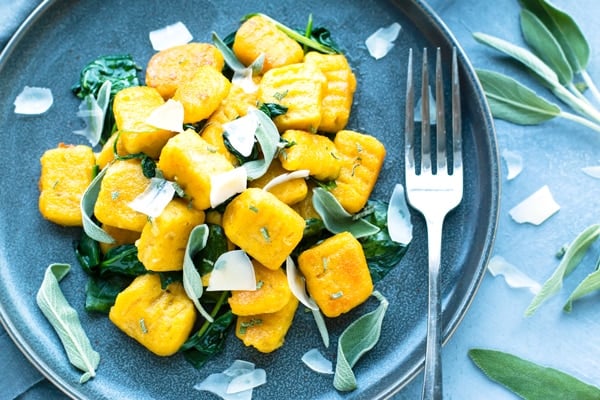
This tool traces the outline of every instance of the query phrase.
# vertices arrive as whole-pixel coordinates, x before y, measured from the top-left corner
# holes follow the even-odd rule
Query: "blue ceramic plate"
[[[0,169],[2,173],[0,223],[0,314],[4,326],[30,360],[57,386],[74,398],[178,399],[211,397],[206,392],[198,393],[192,387],[210,373],[224,370],[235,359],[246,359],[267,370],[267,384],[255,390],[256,398],[330,399],[334,398],[379,399],[395,393],[415,376],[423,365],[426,318],[427,272],[425,229],[421,216],[414,214],[414,242],[398,267],[376,286],[390,301],[379,344],[355,366],[359,388],[348,394],[340,394],[332,387],[332,378],[312,372],[299,361],[303,353],[321,343],[310,314],[300,310],[282,348],[266,356],[243,346],[232,334],[222,354],[198,372],[179,355],[168,358],[156,357],[117,330],[104,315],[88,314],[83,310],[85,277],[73,255],[72,241],[79,237],[79,230],[59,227],[41,218],[37,206],[40,155],[60,143],[84,143],[84,139],[72,133],[81,123],[75,115],[79,102],[69,89],[77,81],[80,68],[100,55],[129,53],[143,66],[152,54],[147,32],[182,20],[198,41],[209,41],[212,30],[224,36],[236,29],[242,16],[251,12],[262,11],[292,26],[303,27],[311,12],[317,25],[328,27],[347,55],[359,81],[349,128],[371,134],[385,142],[388,154],[379,183],[372,197],[388,200],[394,183],[403,181],[402,134],[406,63],[409,46],[416,49],[417,57],[424,46],[441,47],[447,60],[452,46],[458,46],[462,80],[465,171],[464,202],[447,218],[443,251],[443,293],[444,331],[446,340],[461,321],[481,281],[492,246],[497,219],[499,192],[497,149],[492,121],[471,66],[448,30],[427,6],[417,1],[386,1],[362,0],[305,2],[285,0],[271,1],[153,1],[109,0],[101,1],[45,1],[21,27],[0,58],[0,127]],[[82,323],[101,359],[96,378],[81,386],[78,382],[80,373],[70,365],[54,331],[36,306],[35,296],[49,262],[69,262],[75,267],[60,285],[68,300],[79,312]],[[25,85],[51,88],[55,102],[44,116],[25,117],[14,114],[12,102]],[[403,26],[393,51],[378,62],[369,56],[363,41],[373,32],[396,21]],[[337,336],[355,316],[375,308],[372,300],[348,316],[327,322],[333,337],[331,348],[322,350],[329,359],[335,360]]]

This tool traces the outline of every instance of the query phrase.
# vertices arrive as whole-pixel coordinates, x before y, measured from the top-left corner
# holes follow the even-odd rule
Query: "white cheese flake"
[[[232,365],[222,372],[211,374],[202,381],[195,385],[193,388],[199,391],[207,391],[216,395],[225,400],[251,400],[254,388],[266,383],[266,370],[259,368],[255,368],[253,363],[241,360],[235,360]]]
[[[210,190],[210,199],[211,207],[214,208],[221,204],[234,195],[243,192],[247,187],[247,170],[241,166],[234,169],[223,173],[211,175],[210,180],[211,189]]]
[[[256,281],[254,268],[250,259],[246,253],[242,250],[233,250],[223,254],[217,259],[210,275],[208,287],[205,289],[208,291],[245,290],[252,291],[256,290]]]
[[[309,296],[306,291],[305,279],[300,272],[291,257],[287,257],[286,262],[286,272],[288,283],[290,289],[294,295],[303,305],[312,310],[319,310],[319,309],[315,302]]]
[[[401,25],[397,21],[386,27],[379,28],[378,30],[368,37],[365,43],[371,56],[377,60],[385,56],[392,49],[401,29]]]
[[[134,210],[154,218],[158,217],[172,199],[176,191],[174,183],[160,178],[151,178],[150,182],[144,192],[139,195],[127,205]]]
[[[518,176],[522,172],[523,168],[523,160],[521,155],[515,152],[504,149],[501,155],[505,162],[507,167],[507,174],[506,179],[510,181]]]
[[[37,115],[45,113],[53,104],[53,96],[51,91],[49,88],[25,86],[18,96],[14,99],[14,113],[25,115]]]
[[[146,123],[156,128],[174,132],[183,132],[184,109],[182,104],[178,101],[169,98],[165,103],[153,110],[146,120]]]
[[[301,359],[310,369],[316,372],[323,374],[334,374],[333,368],[332,361],[326,359],[318,349],[314,348],[304,354]]]
[[[180,20],[178,22],[150,32],[149,37],[151,43],[154,50],[159,51],[167,49],[171,47],[188,43],[194,38],[186,26]]]
[[[582,168],[582,171],[589,176],[595,178],[600,179],[600,165],[596,166],[590,166]]]
[[[406,200],[404,189],[401,184],[396,184],[389,202],[387,219],[388,231],[391,239],[396,242],[406,244],[410,243],[412,239],[413,226],[411,222],[411,215]]]
[[[266,184],[263,188],[264,191],[269,191],[274,187],[283,183],[293,180],[298,179],[305,178],[309,176],[310,172],[309,170],[297,170],[292,172],[282,174],[274,178]]]
[[[544,184],[544,186],[521,202],[514,207],[509,212],[510,216],[518,223],[530,223],[535,225],[539,225],[545,221],[554,214],[559,211],[560,207],[556,202],[553,197],[548,186]]]
[[[258,121],[254,113],[249,113],[244,116],[223,124],[224,133],[232,147],[244,157],[248,157],[252,152],[253,147],[256,141],[255,134],[258,127]]]
[[[497,255],[493,256],[488,265],[489,272],[495,277],[499,275],[503,276],[506,282],[510,287],[517,288],[527,288],[531,293],[536,294],[540,291],[541,285],[515,266],[500,256]]]

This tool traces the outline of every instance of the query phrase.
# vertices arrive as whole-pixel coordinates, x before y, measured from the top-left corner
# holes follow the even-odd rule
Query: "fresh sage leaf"
[[[518,124],[525,125],[534,125],[544,122],[560,115],[562,110],[556,105],[549,102],[515,80],[505,75],[495,72],[487,70],[477,69],[476,72],[488,100],[488,102],[494,117]]]
[[[535,74],[547,86],[552,89],[561,86],[557,74],[537,56],[528,50],[513,44],[505,40],[479,32],[474,32],[473,36],[477,41],[495,49],[509,56],[522,64]]]
[[[232,50],[219,36],[216,32],[212,32],[212,40],[216,47],[223,55],[224,60],[228,67],[235,72],[244,70],[247,67],[242,63],[239,60],[235,55]]]
[[[108,233],[98,226],[92,218],[94,212],[94,208],[100,189],[102,180],[110,165],[108,165],[99,172],[86,189],[82,196],[80,204],[84,232],[92,239],[101,242],[110,244],[115,243],[115,239],[111,237]]]
[[[572,303],[576,300],[594,291],[600,290],[600,257],[597,263],[596,270],[588,275],[586,278],[584,278],[571,294],[563,308],[564,311],[569,312],[572,310]]]
[[[197,309],[206,320],[212,322],[214,321],[213,317],[206,311],[199,301],[203,293],[202,279],[195,266],[193,260],[194,255],[205,247],[208,239],[209,230],[207,225],[203,224],[197,226],[191,231],[184,256],[183,271],[183,283],[185,292],[192,301]]]
[[[360,238],[372,235],[379,232],[380,228],[367,221],[363,218],[356,219],[344,209],[334,195],[322,188],[315,188],[313,191],[313,196],[312,200],[314,208],[321,217],[326,228],[331,232],[335,234],[347,231],[351,233],[356,238]]]
[[[531,316],[543,302],[559,291],[562,286],[563,278],[572,272],[585,255],[586,251],[591,245],[600,235],[600,224],[596,224],[590,226],[581,232],[573,241],[569,246],[556,269],[549,279],[544,283],[541,289],[529,305],[525,312],[525,316]]]
[[[532,362],[507,353],[494,350],[480,349],[472,349],[467,353],[472,360],[488,377],[504,386],[526,400],[562,400],[566,399],[589,400],[600,398],[600,388],[585,383],[570,375],[555,369],[541,366]]]
[[[263,159],[249,161],[242,165],[246,169],[248,180],[254,180],[264,175],[268,169],[271,163],[277,154],[279,148],[280,136],[276,126],[270,118],[263,112],[257,109],[249,110],[249,114],[252,112],[257,119],[258,125],[255,136],[260,146],[263,155]]]
[[[376,345],[379,339],[384,317],[389,304],[386,298],[379,291],[374,291],[372,295],[380,301],[379,305],[375,310],[363,315],[353,322],[343,331],[338,340],[337,360],[334,378],[334,387],[340,391],[349,391],[354,390],[357,386],[356,378],[352,369],[356,363],[362,356]]]
[[[71,267],[67,264],[50,264],[46,270],[43,281],[37,293],[36,300],[40,309],[59,336],[71,364],[84,372],[80,379],[80,383],[84,383],[95,376],[100,359],[99,355],[93,348],[81,325],[77,312],[71,307],[61,291],[59,283],[67,274]]]
[[[574,72],[579,72],[585,69],[589,61],[590,53],[590,48],[588,42],[573,18],[563,11],[553,6],[544,0],[519,0],[520,5],[534,14],[539,18],[552,34],[560,45]]]
[[[559,43],[538,17],[526,9],[522,9],[520,16],[520,23],[523,36],[526,42],[540,58],[550,66],[556,73],[562,85],[568,85],[572,83],[573,79],[573,71]]]

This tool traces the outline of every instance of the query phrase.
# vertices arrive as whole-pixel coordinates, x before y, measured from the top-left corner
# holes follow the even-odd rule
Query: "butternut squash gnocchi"
[[[94,244],[101,250],[101,262],[86,267],[92,282],[113,280],[123,286],[104,305],[112,322],[126,334],[160,357],[226,339],[230,325],[242,343],[266,354],[282,347],[299,305],[297,281],[287,275],[294,272],[305,276],[308,294],[325,316],[332,319],[361,305],[372,293],[374,284],[362,241],[348,231],[328,232],[322,220],[333,216],[320,214],[312,196],[314,187],[326,187],[344,212],[369,214],[368,203],[385,159],[385,147],[375,136],[348,129],[357,80],[345,56],[333,49],[328,54],[304,48],[267,18],[256,14],[244,21],[236,32],[231,49],[212,43],[191,43],[160,51],[152,56],[145,67],[145,85],[122,88],[113,99],[114,129],[95,156],[90,146],[60,145],[42,155],[39,206],[42,216],[57,224],[84,226],[84,235],[78,247],[80,257]],[[246,68],[257,62],[249,86],[239,81],[239,65],[230,65],[234,76],[223,67],[233,56]],[[169,123],[157,123],[148,115],[161,112],[167,103],[176,107],[161,117]],[[88,290],[89,304],[100,300]],[[240,276],[251,276],[251,282],[240,282]],[[214,307],[210,316],[202,307]]]

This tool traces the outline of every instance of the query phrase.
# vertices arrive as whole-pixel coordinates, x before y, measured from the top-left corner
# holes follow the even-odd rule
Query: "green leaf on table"
[[[521,84],[517,81],[505,75],[488,70],[478,69],[476,72],[485,93],[493,115],[494,117],[522,125],[534,125],[551,119],[559,115],[562,112],[558,106],[545,100],[530,89]]]
[[[600,389],[594,386],[585,383],[570,375],[555,369],[541,366],[508,353],[493,350],[481,349],[470,349],[468,355],[472,360],[488,377],[504,386],[526,400],[562,400],[566,399],[589,400],[600,398]]]
[[[591,245],[600,235],[600,224],[594,224],[582,231],[573,241],[568,247],[558,266],[552,275],[544,284],[525,311],[526,316],[532,315],[543,302],[559,291],[562,286],[563,278],[570,274],[579,263],[585,255],[587,250]]]
[[[84,383],[95,376],[95,372],[100,360],[100,356],[93,348],[81,325],[77,312],[70,305],[60,289],[59,282],[66,276],[70,269],[70,264],[50,264],[46,270],[43,281],[37,293],[36,300],[40,309],[59,336],[71,364],[84,372],[80,379],[80,383]]]
[[[553,89],[558,86],[561,86],[557,74],[537,56],[527,49],[520,47],[500,38],[489,35],[480,32],[476,32],[472,35],[477,41],[501,52],[519,62],[529,69],[532,72],[545,84],[550,88]]]
[[[381,302],[375,310],[363,315],[353,322],[343,331],[338,340],[338,345],[337,360],[334,378],[334,387],[340,391],[349,391],[354,390],[357,386],[356,378],[352,369],[355,364],[362,356],[376,345],[380,336],[383,321],[387,308],[389,304],[386,298],[377,291],[373,291],[373,295]]]
[[[594,291],[600,290],[600,257],[597,263],[596,270],[588,275],[574,290],[569,297],[566,303],[563,308],[564,311],[569,312],[572,310],[572,303],[576,300]]]
[[[523,9],[529,10],[539,18],[552,34],[560,45],[574,72],[579,72],[585,69],[589,61],[590,53],[590,48],[588,42],[573,18],[563,11],[555,7],[544,0],[518,0]]]
[[[566,85],[570,84],[573,79],[573,71],[560,45],[553,35],[536,15],[526,9],[522,9],[520,17],[521,28],[525,41],[542,60],[555,71],[561,84]]]

